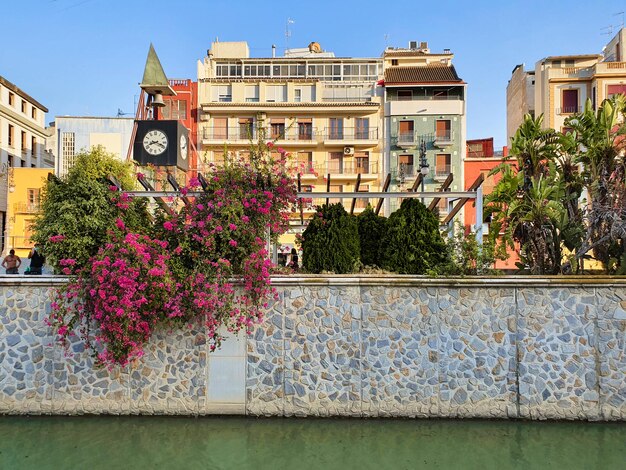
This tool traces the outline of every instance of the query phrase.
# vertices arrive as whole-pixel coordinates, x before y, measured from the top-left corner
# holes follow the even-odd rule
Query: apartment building
[[[626,29],[622,28],[603,49],[602,53],[590,54],[548,56],[536,63],[534,72],[525,71],[519,66],[515,68],[507,88],[507,134],[508,142],[522,122],[525,96],[528,102],[527,109],[534,110],[534,115],[544,114],[543,127],[566,131],[565,120],[574,113],[582,111],[586,100],[590,99],[595,109],[604,99],[618,93],[626,94],[626,65],[624,51],[626,44]]]
[[[466,129],[466,84],[458,75],[452,62],[454,55],[447,49],[440,53],[431,52],[426,43],[411,42],[408,48],[387,48],[383,53],[385,110],[384,115],[386,134],[385,143],[386,167],[392,176],[392,189],[398,191],[411,187],[420,173],[424,174],[425,191],[434,191],[452,173],[454,177],[450,190],[463,190]],[[449,206],[443,199],[439,205],[440,213],[445,213]],[[393,211],[397,206],[398,201],[391,201],[388,211]],[[425,149],[425,161],[420,157]]]
[[[205,163],[219,163],[223,161],[225,145],[230,154],[245,158],[249,151],[250,143],[260,137],[270,140],[292,154],[295,164],[301,170],[303,190],[325,191],[328,187],[333,192],[354,191],[359,177],[359,191],[380,191],[383,172],[381,115],[382,109],[382,96],[377,82],[382,76],[382,60],[378,58],[338,58],[331,52],[325,52],[318,43],[311,43],[308,48],[288,49],[282,57],[251,58],[247,42],[214,42],[203,61],[198,63],[198,135],[199,169]],[[368,200],[357,200],[356,211],[363,210]],[[312,213],[314,205],[323,203],[316,200],[305,208],[305,212]],[[344,204],[350,209],[347,199]]]
[[[125,160],[130,145],[134,122],[133,118],[114,117],[64,116],[57,116],[50,130],[54,133],[56,162],[55,168],[57,176],[64,176],[72,166],[76,155],[82,151],[89,151],[92,147],[100,145],[108,152],[114,154],[121,160]]]
[[[25,222],[21,223],[21,219],[31,217],[38,206],[38,195],[43,184],[39,175],[38,168],[53,168],[54,162],[52,155],[46,151],[46,140],[48,135],[45,129],[45,114],[49,111],[46,107],[12,83],[0,76],[0,227],[2,235],[0,249],[5,255],[11,247],[29,247],[28,233],[29,225]],[[30,197],[33,202],[31,205],[23,204]]]

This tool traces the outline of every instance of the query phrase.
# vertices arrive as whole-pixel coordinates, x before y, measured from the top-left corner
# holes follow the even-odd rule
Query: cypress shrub
[[[402,274],[422,274],[434,270],[447,262],[448,257],[446,245],[439,231],[439,221],[436,215],[431,212],[418,199],[405,199],[399,209],[389,217],[387,231],[382,243],[383,247],[382,260],[383,268]]]
[[[362,265],[367,266],[373,266],[382,267],[382,241],[386,233],[387,227],[387,218],[377,215],[369,204],[366,209],[357,218],[360,243],[360,257]]]
[[[323,271],[329,271],[341,274],[353,272],[358,268],[360,252],[358,225],[355,217],[349,215],[341,203],[319,206],[315,214],[302,235],[301,245],[303,252],[303,268],[312,273],[319,273]]]

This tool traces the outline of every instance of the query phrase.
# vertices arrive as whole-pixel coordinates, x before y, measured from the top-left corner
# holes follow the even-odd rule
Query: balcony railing
[[[328,127],[324,129],[324,139],[327,140],[353,141],[366,140],[378,140],[378,127],[362,128],[340,128],[340,129]]]
[[[580,113],[582,109],[580,106],[565,106],[567,107],[556,108],[556,113],[559,115],[569,114]]]
[[[437,165],[435,169],[435,172],[434,177],[437,178],[441,178],[446,177],[450,174],[451,170],[451,166],[452,165],[449,164],[445,165]]]
[[[454,95],[432,96],[434,95],[414,95],[410,97],[403,97],[399,98],[396,96],[389,96],[389,101],[393,102],[402,101],[454,101],[462,100],[463,98],[460,96]]]
[[[16,202],[18,203],[14,203],[14,211],[17,213],[35,213],[39,212],[40,208],[39,204],[23,202]]]
[[[209,127],[203,129],[203,139],[210,140],[224,141],[231,140],[245,140],[247,141],[256,139],[257,135],[256,128],[252,127],[233,127],[229,128],[219,127]]]
[[[317,128],[303,128],[295,126],[290,128],[286,128],[279,131],[275,129],[269,128],[266,131],[266,135],[269,139],[276,140],[280,140],[304,142],[317,142],[320,138]]]
[[[364,159],[366,161],[326,161],[326,173],[330,173],[331,175],[364,174],[374,174],[378,173],[378,162],[370,162]]]
[[[450,130],[447,130],[443,131],[436,131],[434,141],[437,143],[447,143],[451,142],[454,138],[454,132]]]
[[[371,102],[372,98],[368,96],[363,96],[361,97],[323,97],[322,100],[324,102]]]

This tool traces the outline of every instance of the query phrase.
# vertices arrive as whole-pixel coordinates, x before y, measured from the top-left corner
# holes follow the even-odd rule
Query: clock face
[[[183,160],[187,158],[188,150],[188,146],[187,139],[185,135],[181,135],[180,138],[180,153]]]
[[[162,130],[154,129],[147,132],[144,137],[143,142],[143,146],[146,151],[151,155],[158,155],[162,153],[166,150],[168,144],[168,140],[166,135]]]

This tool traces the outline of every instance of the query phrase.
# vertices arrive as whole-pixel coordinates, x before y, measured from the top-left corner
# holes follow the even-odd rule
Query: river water
[[[411,469],[626,469],[626,423],[545,422],[436,420],[270,419],[206,417],[193,418],[165,417],[20,417],[0,416],[0,469],[143,469],[164,468],[187,469]]]

